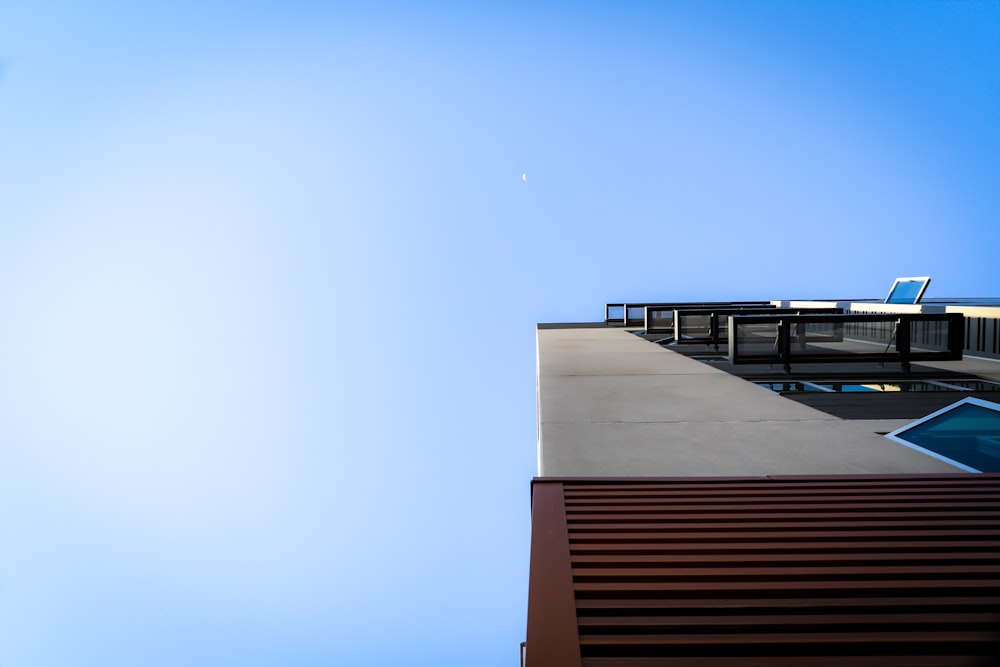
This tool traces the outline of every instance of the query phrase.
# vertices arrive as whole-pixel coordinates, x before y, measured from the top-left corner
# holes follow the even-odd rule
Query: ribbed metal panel
[[[570,560],[582,665],[958,665],[994,664],[1000,645],[1000,475],[943,475],[939,476],[859,476],[657,480],[536,480],[535,484],[562,486],[568,551],[560,555]],[[529,640],[526,653],[531,667],[532,644]]]
[[[1000,357],[1000,319],[981,317],[965,317],[965,353],[973,356]]]

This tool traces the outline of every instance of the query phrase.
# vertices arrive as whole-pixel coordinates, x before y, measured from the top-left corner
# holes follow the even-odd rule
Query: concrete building
[[[992,664],[1000,648],[1000,473],[1000,436],[1000,368],[1000,304],[950,301],[919,304],[849,301],[700,304],[609,304],[603,322],[538,325],[538,476],[533,483],[533,524],[526,665],[914,665]],[[949,438],[892,434],[944,409],[935,419],[948,422]],[[973,413],[954,420],[947,408],[960,402]],[[935,452],[938,440],[956,446]]]

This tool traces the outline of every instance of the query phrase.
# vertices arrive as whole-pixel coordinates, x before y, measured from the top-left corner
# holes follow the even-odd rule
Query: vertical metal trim
[[[961,313],[956,316],[951,316],[948,323],[949,329],[949,342],[951,347],[950,351],[952,356],[957,359],[961,359],[963,355],[964,349],[959,349],[961,346],[961,334],[965,327],[965,317]]]
[[[732,364],[738,353],[738,337],[736,331],[736,326],[733,315],[729,315],[727,324],[728,330],[728,343],[729,361]]]
[[[789,319],[782,318],[779,322],[779,353],[785,374],[791,373],[791,338],[790,333],[791,329]]]
[[[563,483],[535,480],[532,489],[532,523],[527,630],[525,653],[525,667],[581,667],[582,663],[576,611],[575,598],[563,488]]]
[[[910,372],[911,368],[910,362],[911,340],[913,321],[908,315],[900,315],[895,328],[895,336],[896,350],[900,358],[902,368],[904,372]]]

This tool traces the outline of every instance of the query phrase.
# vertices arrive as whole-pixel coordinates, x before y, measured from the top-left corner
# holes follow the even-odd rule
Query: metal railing
[[[900,362],[904,371],[909,371],[911,361],[962,360],[964,336],[964,316],[956,313],[940,314],[850,314],[754,315],[729,315],[728,332],[730,362],[734,364],[782,364],[786,372],[790,372],[791,363]]]
[[[653,303],[649,302],[633,303],[610,303],[605,305],[605,324],[613,326],[643,326],[646,318],[646,308],[651,307],[672,309],[681,308],[713,308],[736,307],[744,306],[748,307],[767,308],[771,306],[770,301],[737,301],[733,302],[665,302]]]
[[[703,309],[680,308],[672,310],[668,316],[665,310],[647,306],[645,333],[650,334],[667,334],[673,344],[699,344],[714,345],[716,350],[728,341],[728,315],[747,314],[775,315],[794,314],[843,314],[842,308],[817,308],[813,309],[793,308],[764,308],[750,307]]]

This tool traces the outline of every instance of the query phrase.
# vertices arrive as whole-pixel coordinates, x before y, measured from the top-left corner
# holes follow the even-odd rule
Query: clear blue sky
[[[928,296],[1000,296],[1000,3],[994,1],[537,3],[249,2],[0,1],[0,666],[23,667],[416,665],[511,667],[524,637],[529,537],[529,481],[535,470],[534,323],[599,319],[608,300],[882,297],[896,275],[932,275]]]

